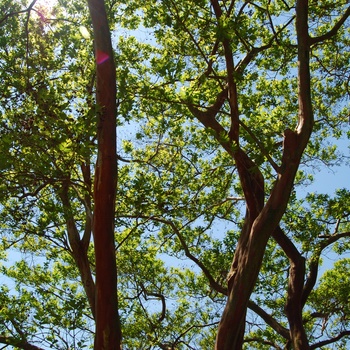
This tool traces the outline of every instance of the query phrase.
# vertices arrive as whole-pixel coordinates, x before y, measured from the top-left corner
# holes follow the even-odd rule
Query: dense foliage
[[[263,179],[264,206],[293,155],[285,142],[297,127],[300,97],[298,74],[298,36],[296,32],[296,4],[290,0],[246,1],[107,0],[106,6],[112,31],[117,77],[117,131],[118,173],[115,220],[119,310],[124,349],[213,349],[230,286],[226,281],[232,277],[231,263],[238,244],[250,224],[244,211],[250,207],[237,156],[241,150],[249,159],[248,180]],[[101,109],[95,98],[96,75],[91,22],[85,0],[58,0],[48,6],[46,1],[2,0],[0,6],[0,343],[16,349],[93,349],[95,259],[92,235],[94,209],[93,188],[97,151],[96,116]],[[346,141],[349,136],[350,52],[349,1],[310,1],[308,18],[313,128],[290,191],[286,190],[288,205],[279,224],[270,231],[262,264],[248,305],[243,346],[247,349],[297,348],[291,324],[290,306],[299,282],[302,325],[310,349],[345,349],[349,347],[350,325],[350,261],[348,257],[350,229],[350,189],[341,187],[333,194],[316,182],[318,171],[324,168],[347,171],[349,154]],[[335,263],[318,276],[324,256],[331,256]],[[233,105],[231,80],[236,88],[237,105]],[[236,124],[232,116],[233,109],[239,117]]]

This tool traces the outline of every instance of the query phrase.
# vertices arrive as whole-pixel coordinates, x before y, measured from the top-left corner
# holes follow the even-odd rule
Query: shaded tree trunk
[[[109,27],[105,7],[104,0],[87,0],[93,25],[96,63],[96,101],[99,109],[97,137],[98,141],[98,154],[95,173],[93,230],[95,253],[96,277],[96,285],[95,318],[96,324],[95,349],[100,350],[108,349],[113,350],[120,348],[121,344],[121,331],[118,313],[117,292],[117,274],[115,250],[114,225],[116,181],[116,75]]]
[[[302,317],[302,312],[304,304],[303,300],[305,273],[305,258],[303,257],[295,246],[283,232],[280,227],[278,227],[273,234],[273,237],[283,250],[288,258],[290,263],[287,298],[285,308],[286,315],[289,323],[290,333],[290,339],[293,345],[293,349],[309,349],[309,344],[305,330]]]
[[[88,255],[88,251],[91,235],[91,218],[87,213],[85,225],[86,225],[83,237],[81,238],[73,216],[68,194],[68,182],[64,183],[60,192],[60,196],[64,209],[69,244],[71,249],[71,253],[79,270],[82,282],[89,304],[93,316],[95,319],[95,284],[92,277]]]

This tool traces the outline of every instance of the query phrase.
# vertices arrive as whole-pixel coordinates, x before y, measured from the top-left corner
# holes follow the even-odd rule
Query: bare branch
[[[304,306],[317,281],[319,262],[321,254],[324,249],[342,238],[348,237],[350,236],[350,232],[343,232],[338,234],[327,236],[321,236],[318,238],[325,238],[325,240],[320,243],[319,248],[315,250],[315,254],[311,257],[309,267],[309,273],[306,281],[304,286],[302,300]]]
[[[213,322],[213,323],[198,325],[193,325],[188,328],[177,337],[174,342],[175,345],[179,343],[180,339],[187,333],[191,330],[195,328],[204,328],[218,325],[219,322]]]
[[[160,322],[164,320],[165,319],[166,309],[166,303],[164,295],[160,293],[152,292],[148,292],[142,283],[141,282],[141,287],[144,294],[146,300],[148,300],[148,296],[153,297],[154,297],[161,300],[162,305],[162,309],[160,317],[158,318],[158,322]]]

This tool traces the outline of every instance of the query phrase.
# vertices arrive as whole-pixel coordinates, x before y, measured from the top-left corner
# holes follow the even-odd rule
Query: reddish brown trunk
[[[305,275],[305,258],[303,257],[295,246],[283,232],[279,226],[274,232],[273,236],[276,241],[283,250],[289,259],[290,263],[288,287],[287,299],[285,309],[286,315],[289,321],[290,333],[289,339],[291,339],[293,344],[293,349],[309,349],[309,345],[302,318],[304,285]]]
[[[247,228],[247,230],[242,231],[234,257],[229,277],[229,293],[227,303],[219,326],[216,344],[216,350],[238,350],[242,349],[246,312],[250,296],[254,288],[261,265],[267,242],[277,225],[282,216],[287,204],[297,166],[294,164],[289,170],[290,172],[278,180],[267,203],[261,211]]]
[[[230,271],[228,285],[228,300],[219,327],[216,344],[216,350],[242,350],[246,311],[250,296],[253,290],[261,265],[267,241],[278,225],[287,206],[296,173],[303,151],[307,144],[312,130],[313,120],[310,86],[309,55],[309,40],[307,24],[307,16],[308,0],[298,0],[297,5],[297,26],[299,71],[298,77],[299,83],[299,119],[297,132],[287,129],[285,133],[284,146],[281,165],[276,183],[267,202],[264,207],[260,208],[259,195],[260,191],[258,178],[253,174],[259,170],[252,167],[242,166],[238,151],[234,155],[247,204],[247,213],[245,226],[241,234]],[[290,288],[296,287],[296,293],[291,293],[292,299],[287,306],[291,317],[293,330],[290,336],[299,338],[293,342],[299,349],[308,348],[303,338],[303,330],[300,326],[301,316],[301,306],[296,308],[292,313],[290,309],[294,301],[301,305],[299,285],[294,285]],[[291,273],[293,273],[301,267],[292,265]],[[296,278],[291,278],[291,284],[296,283]],[[239,140],[234,140],[238,146]],[[227,65],[228,72],[231,65]],[[216,5],[217,1],[211,1]],[[227,145],[222,145],[227,149]]]
[[[100,109],[98,123],[98,154],[95,173],[94,192],[94,206],[93,229],[95,253],[96,277],[96,323],[95,350],[119,349],[121,345],[121,332],[118,314],[117,295],[117,278],[114,233],[115,196],[116,184],[116,83],[115,68],[108,21],[103,0],[88,0],[89,7],[93,25],[94,34],[97,78],[96,83],[96,101]]]
[[[290,337],[292,340],[293,345],[293,349],[298,350],[309,350],[309,344],[303,323],[302,314],[303,305],[302,304],[302,296],[304,283],[305,271],[305,261],[301,256],[298,261],[291,261],[291,265],[289,270],[289,274],[288,295],[285,309],[289,324],[290,328]]]
[[[299,121],[298,130],[300,135],[308,138],[311,132],[313,120],[313,115],[312,106],[309,62],[310,40],[308,32],[308,0],[298,0],[296,6],[296,27],[298,43],[298,59],[299,69],[298,73],[299,91]],[[303,302],[302,300],[305,274],[305,260],[298,254],[296,249],[285,250],[290,261],[290,267],[288,289],[288,296],[285,308],[290,327],[290,334],[293,345],[293,349],[298,350],[309,350],[309,345],[303,324],[302,317]]]

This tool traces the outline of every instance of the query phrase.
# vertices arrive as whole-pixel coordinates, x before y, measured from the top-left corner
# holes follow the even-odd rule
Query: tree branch
[[[152,292],[148,292],[144,286],[142,282],[141,283],[141,287],[144,294],[146,300],[148,300],[148,296],[154,297],[161,300],[162,305],[162,309],[161,314],[158,319],[158,322],[160,322],[164,320],[165,319],[166,309],[166,301],[164,295],[160,293]]]
[[[321,236],[326,239],[320,243],[319,248],[315,250],[316,253],[310,258],[309,273],[307,279],[304,286],[302,300],[304,306],[317,281],[318,270],[320,257],[323,250],[330,245],[334,243],[342,238],[350,236],[350,232],[344,232],[329,236]]]
[[[44,348],[41,348],[32,344],[31,344],[25,340],[20,340],[13,337],[0,336],[0,343],[15,347],[25,350],[44,350]]]
[[[287,340],[289,341],[290,339],[290,334],[288,329],[284,327],[278,322],[269,314],[255,303],[254,302],[250,300],[248,303],[248,307],[264,320],[267,324],[279,334]]]
[[[287,256],[290,264],[289,271],[287,298],[285,306],[285,311],[289,322],[291,335],[294,343],[300,337],[300,345],[304,345],[306,350],[308,344],[303,322],[302,315],[303,305],[302,300],[305,275],[305,258],[300,253],[296,247],[283,232],[279,225],[273,233],[273,237],[281,247]]]
[[[215,78],[217,75],[213,70],[212,65],[213,65],[213,61],[212,59],[208,59],[206,55],[193,35],[185,24],[180,15],[179,12],[178,8],[176,4],[173,0],[171,0],[171,2],[175,10],[175,15],[178,21],[184,29],[184,30],[189,36],[191,40],[194,44],[207,64],[208,68],[204,75],[209,75],[210,72],[213,71]],[[219,42],[217,41],[216,41],[213,48],[211,53],[210,56],[214,55],[217,51]]]
[[[310,346],[310,350],[316,349],[335,342],[343,338],[343,337],[350,336],[350,330],[347,330],[340,333],[335,337],[319,342],[314,344]]]
[[[80,238],[79,232],[77,228],[75,220],[73,216],[72,209],[68,194],[68,182],[65,182],[59,194],[61,199],[64,210],[64,215],[67,229],[69,244],[71,248],[71,253],[78,268],[82,282],[89,304],[93,316],[95,319],[95,284],[92,278],[90,263],[87,254],[87,250],[88,246],[84,246],[83,242]]]
[[[277,40],[278,35],[287,27],[290,25],[295,18],[295,16],[294,15],[291,19],[272,36],[267,44],[257,48],[253,47],[239,63],[236,68],[236,72],[242,74],[244,70],[253,59],[261,52],[266,50],[270,48],[275,40]]]
[[[190,252],[189,247],[188,247],[184,238],[180,231],[177,227],[174,222],[159,217],[153,216],[146,216],[140,215],[137,217],[153,220],[170,226],[178,238],[181,244],[186,256],[191,260],[201,269],[203,273],[207,278],[211,287],[216,291],[224,295],[227,295],[227,289],[222,286],[218,283],[215,280],[206,266]]]
[[[174,342],[174,345],[177,345],[181,338],[187,333],[194,328],[203,328],[210,327],[214,326],[218,324],[218,322],[214,322],[212,323],[200,325],[193,325],[188,328],[177,337]]]
[[[258,139],[255,135],[242,120],[240,120],[240,124],[243,128],[249,135],[257,145],[259,148],[261,152],[266,158],[270,164],[276,172],[277,173],[279,173],[280,169],[280,168],[275,162],[269,154],[262,143]]]
[[[350,8],[349,6],[343,15],[339,20],[333,27],[331,30],[324,34],[320,36],[316,37],[311,37],[310,40],[310,44],[312,45],[323,41],[331,38],[336,35],[339,30],[346,20],[349,18],[350,14]]]
[[[8,13],[8,14],[3,17],[0,21],[0,26],[7,18],[31,11],[33,7],[37,1],[38,0],[33,0],[29,6],[24,10],[17,11]]]
[[[296,25],[298,52],[298,101],[299,105],[298,126],[297,130],[299,135],[299,147],[302,151],[307,143],[311,134],[314,122],[311,95],[311,81],[309,61],[310,61],[309,55],[310,51],[310,39],[308,27],[308,0],[298,0],[296,7]]]

